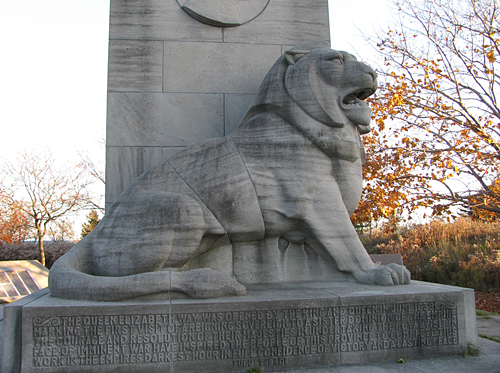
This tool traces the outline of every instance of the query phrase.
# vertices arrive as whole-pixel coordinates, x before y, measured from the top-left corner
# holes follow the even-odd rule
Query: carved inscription
[[[242,368],[256,365],[264,367],[285,365],[288,357],[302,355],[315,355],[429,346],[455,345],[459,344],[456,304],[451,302],[418,302],[378,305],[239,311],[130,315],[60,316],[34,317],[32,321],[33,335],[33,367],[44,367],[101,365],[152,364],[188,361],[226,360],[233,368]]]

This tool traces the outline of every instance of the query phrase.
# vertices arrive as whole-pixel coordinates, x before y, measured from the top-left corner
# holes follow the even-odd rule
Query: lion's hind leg
[[[245,288],[231,277],[220,272],[205,268],[182,271],[167,269],[162,267],[179,267],[189,259],[198,249],[206,231],[202,208],[194,198],[179,194],[144,191],[140,193],[134,192],[135,201],[130,202],[121,200],[100,223],[93,232],[75,246],[55,263],[51,270],[49,281],[50,292],[56,297],[105,301],[120,300],[154,293],[170,291],[182,292],[196,298],[208,298],[226,295],[240,295],[245,293]]]
[[[129,198],[121,198],[119,205],[98,225],[92,234],[92,258],[94,274],[101,276],[123,276],[156,271],[166,266],[171,267],[181,266],[183,261],[196,251],[206,231],[206,227],[201,206],[198,201],[188,196],[180,194],[135,189]]]

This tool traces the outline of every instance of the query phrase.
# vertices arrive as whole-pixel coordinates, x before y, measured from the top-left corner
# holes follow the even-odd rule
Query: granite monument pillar
[[[184,0],[111,0],[109,56],[106,155],[106,207],[110,206],[132,181],[165,158],[201,139],[223,136],[233,132],[242,118],[266,73],[277,58],[286,50],[301,43],[316,40],[329,40],[328,0],[313,0],[305,2],[296,0],[250,0],[246,1]]]

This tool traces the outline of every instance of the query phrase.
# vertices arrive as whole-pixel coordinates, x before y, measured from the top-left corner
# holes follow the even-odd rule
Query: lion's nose
[[[376,89],[378,88],[377,79],[377,73],[372,69],[369,66],[365,65],[364,66],[364,72],[371,76],[373,83],[373,88]]]
[[[369,66],[363,63],[362,65],[361,63],[361,68],[363,71],[364,72],[368,74],[372,77],[373,82],[376,83],[377,79],[377,73]]]
[[[364,70],[365,70],[365,72],[371,76],[374,83],[378,82],[377,81],[377,73],[372,69],[369,66],[365,65],[366,66]]]

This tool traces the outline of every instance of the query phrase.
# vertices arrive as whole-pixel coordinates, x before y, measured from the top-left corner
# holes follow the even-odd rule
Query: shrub
[[[472,288],[482,292],[500,292],[500,222],[481,222],[463,218],[451,223],[436,221],[422,225],[413,226],[394,234],[380,234],[372,239],[362,236],[362,240],[373,253],[386,254],[401,254],[405,264],[412,274],[412,279]]]
[[[28,242],[30,243],[16,244],[5,244],[0,247],[0,261],[21,260],[40,260],[40,253],[36,242]],[[73,242],[65,241],[60,242],[49,242],[45,243],[46,266],[49,270],[54,262],[61,256],[71,249],[74,244]]]

